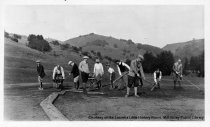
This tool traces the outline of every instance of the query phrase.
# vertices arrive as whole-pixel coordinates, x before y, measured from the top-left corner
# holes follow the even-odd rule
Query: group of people
[[[134,96],[139,97],[137,93],[138,89],[138,86],[143,86],[143,80],[145,80],[145,77],[142,65],[142,61],[145,60],[143,56],[139,54],[137,58],[131,61],[130,66],[124,62],[122,61],[117,61],[116,63],[119,76],[120,77],[116,79],[116,73],[113,67],[109,64],[105,65],[108,67],[109,79],[110,89],[118,88],[118,90],[122,90],[126,88],[127,88],[127,91],[125,97],[129,97],[131,87],[134,87]],[[84,56],[82,61],[79,63],[79,67],[74,61],[69,61],[67,65],[72,66],[71,73],[70,71],[69,75],[73,75],[73,80],[75,89],[79,89],[80,84],[79,80],[81,75],[83,92],[85,94],[87,94],[87,92],[86,87],[88,79],[90,75],[90,71],[88,63],[89,56]],[[100,89],[102,85],[102,78],[104,74],[104,69],[102,64],[98,58],[97,58],[95,62],[93,72],[93,76],[96,80],[97,88]],[[182,74],[182,64],[180,58],[178,61],[174,63],[173,70],[174,74],[173,72],[174,89],[176,88],[176,84],[178,81],[180,88],[181,86]],[[65,79],[65,75],[63,67],[59,65],[57,65],[53,70],[53,75],[52,77],[53,81],[57,83],[58,78],[59,79],[61,84],[62,84]],[[40,85],[39,90],[43,90],[42,80],[45,75],[44,69],[43,65],[41,65],[39,60],[38,59],[37,64],[38,80]],[[160,82],[162,78],[162,73],[158,67],[153,74],[154,78],[154,87],[152,88],[160,88]],[[114,85],[115,81],[119,81],[118,86]],[[64,86],[60,84],[61,88]]]

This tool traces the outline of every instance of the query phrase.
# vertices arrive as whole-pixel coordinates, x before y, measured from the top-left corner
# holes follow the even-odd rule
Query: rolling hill
[[[90,52],[92,51],[99,52],[103,55],[101,56],[107,56],[116,59],[132,59],[136,57],[139,53],[143,54],[147,51],[152,52],[155,56],[158,52],[159,54],[162,50],[160,48],[148,45],[144,45],[139,43],[137,44],[133,42],[131,41],[133,40],[117,39],[116,38],[109,36],[105,36],[92,33],[89,34],[80,36],[64,41],[63,43],[73,45],[71,46],[81,47],[85,51]]]
[[[179,43],[169,44],[164,47],[163,46],[163,50],[171,51],[176,57],[180,57],[183,58],[185,57],[190,58],[192,56],[197,56],[204,52],[204,39],[193,39],[193,40],[185,42]]]
[[[14,41],[10,38],[5,37],[4,44],[4,80],[5,84],[22,83],[26,82],[27,83],[32,83],[37,82],[37,78],[36,65],[35,60],[40,59],[45,68],[46,76],[44,79],[44,82],[52,82],[52,74],[54,66],[58,65],[59,64],[64,67],[66,78],[65,82],[66,81],[72,81],[72,77],[67,76],[69,71],[70,73],[70,68],[67,64],[69,60],[73,61],[78,64],[82,60],[83,54],[80,52],[76,52],[73,47],[69,47],[69,48],[65,50],[61,49],[60,45],[54,45],[50,43],[49,43],[52,49],[50,52],[43,52],[33,49],[29,48],[26,41],[24,42],[19,42],[21,41],[16,42]],[[88,61],[91,72],[93,71],[93,67],[95,59],[93,58]],[[105,71],[104,80],[108,80],[108,73]],[[100,61],[105,65],[108,61],[104,59]],[[116,66],[115,66],[111,63],[115,69],[116,69]],[[104,65],[105,70],[107,69]]]

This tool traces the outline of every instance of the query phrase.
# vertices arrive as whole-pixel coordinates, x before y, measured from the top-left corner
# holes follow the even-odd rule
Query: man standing
[[[38,81],[40,85],[38,89],[41,90],[43,90],[43,83],[42,82],[45,75],[44,69],[43,65],[40,64],[40,60],[38,60],[36,61],[37,65],[37,69],[38,77]]]
[[[139,96],[137,93],[137,88],[139,85],[139,79],[143,79],[142,78],[145,80],[145,78],[142,65],[141,62],[143,60],[143,56],[142,55],[138,55],[138,58],[136,59],[131,61],[130,69],[128,75],[128,81],[127,92],[125,96],[126,97],[130,96],[129,95],[130,89],[133,85],[134,87],[134,93],[136,97],[140,97]],[[141,83],[143,83],[142,80],[141,81]]]
[[[89,72],[90,74],[89,67],[87,61],[89,57],[85,56],[83,57],[83,61],[81,61],[79,65],[79,69],[81,73],[82,80],[83,84],[83,93],[86,94],[87,94],[86,86],[87,80],[88,82]]]
[[[97,57],[96,62],[94,65],[94,70],[93,71],[94,75],[96,78],[98,89],[102,88],[101,87],[101,84],[102,76],[104,73],[103,65],[101,64],[99,59]]]
[[[57,86],[58,84],[57,88],[61,88],[62,90],[63,86],[63,82],[65,78],[64,70],[63,67],[58,64],[58,65],[54,67],[53,73],[53,77],[52,78],[53,80],[56,84]]]
[[[108,72],[110,76],[110,89],[113,89],[114,87],[113,82],[115,79],[115,72],[113,68],[112,68],[110,64],[107,64],[108,70]]]
[[[158,67],[157,69],[154,73],[153,76],[154,74],[154,83],[155,81],[153,88],[150,90],[153,91],[153,89],[158,88],[160,89],[160,82],[162,77],[162,73],[159,69]]]
[[[79,70],[77,64],[71,61],[70,62],[69,60],[68,65],[72,66],[72,69],[70,73],[69,74],[69,75],[73,74],[74,85],[75,89],[79,90],[77,89],[79,89],[79,84],[80,86],[79,81]]]
[[[173,75],[174,85],[174,89],[176,89],[176,83],[178,82],[179,83],[179,87],[181,87],[182,73],[183,69],[182,66],[181,59],[178,59],[178,61],[174,63],[173,68],[173,73],[174,71]]]
[[[117,66],[118,72],[121,77],[120,81],[121,83],[118,87],[119,90],[123,89],[127,87],[127,74],[130,69],[130,67],[125,63],[121,61],[119,61],[118,63],[117,61]]]

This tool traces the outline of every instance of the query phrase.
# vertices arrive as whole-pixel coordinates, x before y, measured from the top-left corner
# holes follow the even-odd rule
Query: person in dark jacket
[[[72,66],[72,69],[70,73],[69,74],[69,75],[73,74],[74,84],[75,89],[77,89],[78,91],[80,83],[79,82],[79,70],[77,64],[71,61],[70,62],[69,60],[68,65]]]
[[[40,85],[38,89],[41,90],[43,90],[43,83],[42,82],[45,75],[44,68],[42,64],[41,66],[40,60],[38,60],[36,61],[37,65],[37,69],[38,77],[38,81]]]
[[[128,72],[130,69],[129,65],[128,65],[124,62],[121,60],[122,61],[117,61],[117,67],[119,75],[120,77],[121,75],[121,80],[120,78],[121,81],[118,87],[118,90],[122,90],[126,88],[127,86],[127,81],[128,83],[127,78],[128,80],[127,76]]]

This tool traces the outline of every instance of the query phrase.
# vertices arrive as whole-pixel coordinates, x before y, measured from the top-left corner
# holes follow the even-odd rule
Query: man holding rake
[[[127,92],[125,96],[126,97],[130,96],[129,95],[130,89],[133,85],[134,87],[134,93],[135,97],[139,97],[139,95],[137,93],[137,88],[139,85],[139,79],[141,83],[144,83],[142,81],[143,78],[145,81],[145,76],[143,70],[142,64],[141,63],[143,59],[144,59],[142,55],[138,55],[138,58],[134,60],[131,61],[130,68],[128,75],[128,79]],[[140,84],[142,85],[144,84],[142,84]]]
[[[174,89],[176,89],[176,83],[178,82],[179,83],[179,87],[181,87],[182,73],[183,69],[182,66],[181,59],[177,59],[179,60],[175,63],[174,62],[173,71],[174,72],[173,75],[174,85]]]

